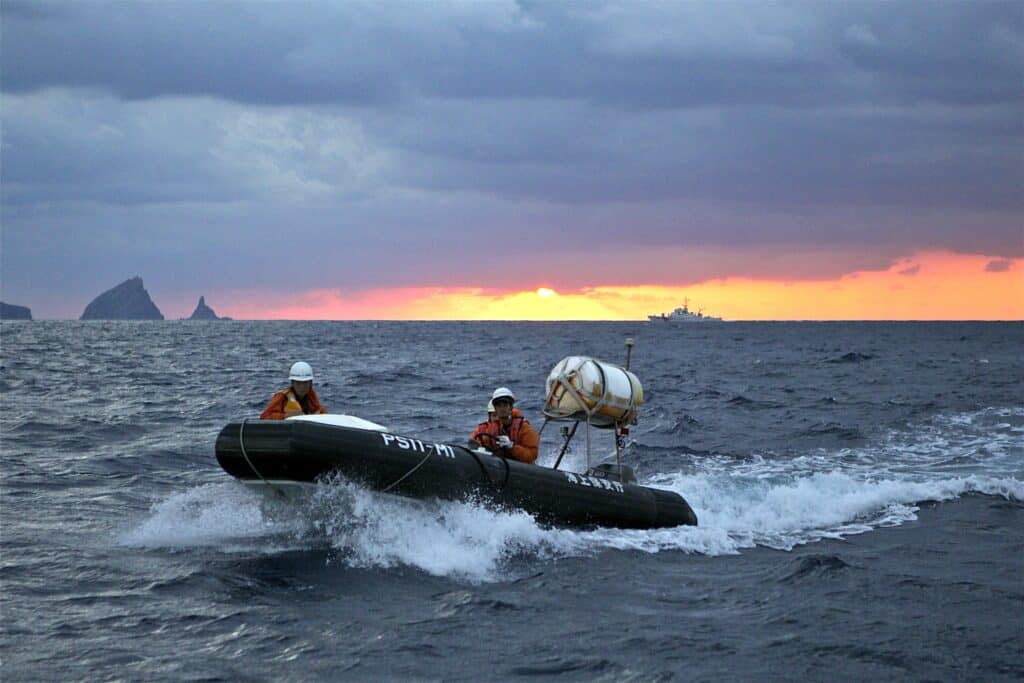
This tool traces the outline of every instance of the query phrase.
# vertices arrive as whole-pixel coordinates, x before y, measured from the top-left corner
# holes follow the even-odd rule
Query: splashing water
[[[150,517],[121,538],[125,544],[149,547],[181,548],[210,546],[276,552],[297,547],[329,546],[346,566],[389,568],[409,565],[434,576],[449,576],[473,582],[504,580],[515,574],[515,560],[587,555],[609,548],[656,552],[670,550],[711,555],[734,554],[755,544],[788,551],[797,545],[897,525],[916,518],[917,502],[949,499],[975,492],[1024,501],[1024,478],[1020,470],[1020,434],[1024,424],[1024,410],[1012,409],[939,417],[915,430],[889,433],[880,443],[857,449],[814,453],[787,460],[737,459],[712,456],[688,459],[686,472],[659,473],[643,483],[680,492],[697,511],[701,526],[650,530],[593,529],[585,531],[542,527],[526,512],[496,510],[476,501],[413,500],[369,491],[338,477],[312,488],[306,496],[292,503],[268,498],[235,482],[198,487],[153,505]],[[961,463],[953,477],[947,465],[952,457]]]
[[[461,577],[473,581],[497,580],[503,577],[505,565],[520,555],[543,557],[572,551],[571,545],[560,540],[556,532],[540,527],[530,515],[521,511],[497,511],[477,502],[419,501],[371,492],[337,478],[329,485],[317,487],[307,508],[316,521],[315,525],[351,566],[388,568],[400,565],[414,566],[432,575]]]
[[[294,539],[305,537],[308,524],[294,514],[282,514],[259,495],[234,482],[201,486],[172,496],[153,505],[149,516],[136,527],[121,534],[119,541],[124,545],[140,547],[179,549],[214,546],[230,551],[243,551],[256,547],[253,541],[259,541],[259,547],[278,552],[294,545]],[[265,544],[269,538],[279,542],[269,546]]]

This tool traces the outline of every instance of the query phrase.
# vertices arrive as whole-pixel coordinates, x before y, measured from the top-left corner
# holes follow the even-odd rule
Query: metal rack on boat
[[[640,381],[629,369],[634,340],[627,337],[625,367],[583,356],[569,356],[558,363],[548,376],[544,409],[545,420],[540,430],[541,434],[549,422],[573,422],[572,426],[564,425],[561,431],[564,442],[552,469],[558,469],[580,424],[585,424],[587,474],[607,479],[615,479],[622,483],[635,483],[636,478],[632,468],[621,464],[621,453],[630,425],[636,424],[639,406],[643,403],[643,390]],[[591,461],[591,427],[598,429],[614,429],[615,465],[604,463],[593,468]]]

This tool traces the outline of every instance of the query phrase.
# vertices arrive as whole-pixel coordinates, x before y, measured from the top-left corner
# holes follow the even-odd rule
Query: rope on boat
[[[471,450],[467,449],[470,454],[477,462],[488,481],[496,490],[501,491],[508,483],[510,476],[510,468],[506,458],[499,458],[505,466],[505,475],[504,480],[500,486],[492,479],[486,467],[477,455]],[[432,448],[416,465],[394,482],[379,491],[385,493],[395,487],[418,470],[430,457],[435,452]]]
[[[508,483],[510,476],[510,467],[508,462],[508,458],[504,456],[497,456],[504,466],[505,472],[505,477],[500,486],[496,485],[488,475],[488,478],[497,491],[502,491]]]
[[[434,448],[431,448],[419,463],[412,468],[396,481],[381,490],[382,493],[385,493],[392,489],[420,468],[434,452]]]
[[[510,478],[510,468],[507,457],[490,454],[492,457],[496,457],[503,463],[505,470],[505,476],[500,485],[492,478],[487,466],[483,462],[475,449],[466,448],[466,452],[476,461],[484,477],[493,488],[499,492],[503,490],[507,484]],[[485,434],[493,440],[493,435]],[[479,436],[484,436],[484,433]]]
[[[244,432],[244,427],[248,419],[249,418],[243,418],[239,430],[239,443],[241,452],[245,460],[251,469],[264,484],[268,486],[283,498],[286,497],[283,491],[269,482],[258,470],[249,458],[245,449],[243,436]]]

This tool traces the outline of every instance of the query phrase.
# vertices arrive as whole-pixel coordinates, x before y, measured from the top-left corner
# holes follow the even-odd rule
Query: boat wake
[[[434,576],[447,576],[474,582],[502,581],[514,575],[509,566],[519,559],[543,559],[580,553],[577,540],[541,526],[527,512],[493,510],[481,503],[410,499],[371,491],[339,477],[310,489],[298,498],[280,499],[267,492],[253,490],[235,481],[203,486],[170,497],[154,505],[145,519],[119,536],[122,545],[180,552],[214,547],[223,552],[274,554],[302,549],[331,549],[333,561],[354,568],[377,568],[414,567]]]
[[[175,494],[153,505],[147,517],[133,527],[121,533],[118,540],[124,545],[138,547],[167,549],[172,551],[211,547],[227,552],[248,552],[258,548],[271,552],[280,552],[303,546],[298,541],[308,536],[308,522],[299,516],[288,514],[276,514],[281,511],[266,505],[262,497],[233,482],[208,484]]]
[[[734,554],[757,545],[783,550],[818,540],[848,536],[913,520],[922,501],[948,501],[974,492],[1024,502],[1024,473],[1021,469],[1021,434],[1024,430],[1024,410],[1014,408],[938,417],[917,428],[893,433],[865,448],[815,452],[789,460],[684,455],[685,469],[648,476],[643,484],[674,490],[687,497],[699,516],[701,526],[646,530],[595,529],[583,531],[542,527],[526,512],[494,510],[478,502],[419,501],[370,491],[339,478],[314,488],[300,501],[282,501],[254,492],[237,482],[200,486],[155,504],[147,517],[120,537],[125,545],[176,550],[215,547],[224,552],[274,553],[303,548],[329,548],[339,565],[361,568],[413,567],[433,576],[446,576],[475,583],[510,580],[536,569],[537,561],[586,556],[610,549],[656,552],[677,551],[710,555]]]
[[[506,579],[508,566],[520,557],[544,558],[571,553],[574,549],[560,540],[557,532],[540,527],[531,515],[522,511],[497,511],[478,502],[424,501],[387,495],[367,490],[349,482],[337,480],[316,488],[306,502],[306,511],[314,521],[314,526],[350,566],[389,568],[405,565],[415,567],[432,575],[461,577],[473,581],[488,581]]]

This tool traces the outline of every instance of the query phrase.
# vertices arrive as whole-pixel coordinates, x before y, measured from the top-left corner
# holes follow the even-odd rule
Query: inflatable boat
[[[636,485],[619,477],[613,466],[600,466],[587,473],[576,473],[523,463],[453,444],[436,443],[388,432],[378,425],[345,415],[300,416],[284,420],[257,420],[228,423],[221,431],[216,442],[216,457],[224,471],[247,484],[283,493],[298,486],[314,484],[335,473],[371,489],[411,497],[450,500],[478,499],[501,507],[524,509],[545,524],[576,527],[605,526],[627,528],[650,528],[697,524],[696,515],[683,498],[674,492]]]
[[[496,455],[487,449],[427,441],[391,432],[381,425],[347,415],[304,415],[282,420],[234,421],[223,428],[216,441],[216,457],[224,470],[247,484],[283,494],[298,487],[314,484],[336,474],[377,491],[412,497],[451,500],[478,499],[498,506],[525,510],[545,524],[580,527],[658,528],[697,524],[697,517],[687,502],[675,492],[639,485],[630,467],[621,464],[621,449],[643,401],[643,390],[638,378],[628,370],[632,340],[628,338],[626,368],[583,356],[569,356],[556,365],[547,378],[542,433],[549,422],[573,422],[573,427],[562,427],[564,443],[552,468],[524,463]],[[559,470],[560,463],[581,423],[585,428],[587,469],[581,473]],[[614,430],[615,462],[591,466],[591,429]]]

